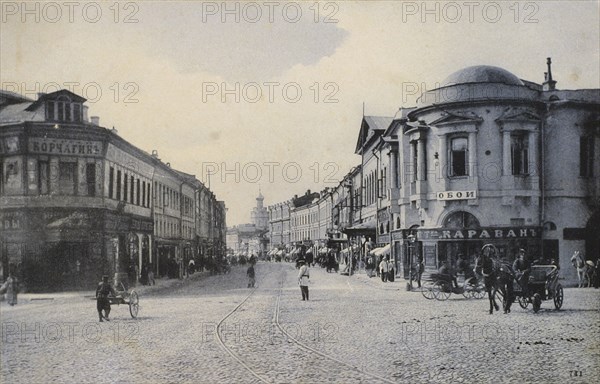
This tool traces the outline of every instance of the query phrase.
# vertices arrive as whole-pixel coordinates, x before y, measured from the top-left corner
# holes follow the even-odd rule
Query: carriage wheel
[[[472,292],[473,297],[476,299],[483,299],[486,295],[485,285],[482,283],[478,283],[476,287]]]
[[[535,313],[537,313],[541,307],[541,297],[538,292],[533,296],[533,309]]]
[[[518,298],[519,306],[520,304],[521,308],[526,309],[528,306],[529,302],[528,298],[520,296]]]
[[[136,291],[132,290],[129,297],[129,307],[130,313],[132,318],[136,318],[139,310],[139,299],[138,295]]]
[[[468,299],[474,298],[474,291],[473,287],[465,287],[462,293],[465,298]]]
[[[428,283],[424,283],[421,288],[421,292],[424,297],[429,300],[431,300],[435,298],[433,290],[432,284]]]
[[[555,290],[554,295],[554,300],[555,308],[558,310],[562,307],[564,295],[562,285],[558,284]]]
[[[443,282],[438,281],[434,284],[433,289],[434,297],[438,300],[442,301],[447,300],[450,296],[451,293],[446,289],[446,284]]]

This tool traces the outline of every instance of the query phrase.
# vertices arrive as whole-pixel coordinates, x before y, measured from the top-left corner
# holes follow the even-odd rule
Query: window
[[[96,183],[96,167],[94,163],[89,163],[87,164],[86,165],[86,175],[87,195],[90,196],[95,196],[96,194],[95,181]]]
[[[117,188],[116,193],[116,200],[121,200],[121,190],[122,178],[122,174],[120,170],[117,171],[116,188]]]
[[[113,197],[114,176],[114,169],[115,168],[111,167],[109,169],[109,180],[108,193],[108,197],[112,199]]]
[[[82,105],[79,103],[73,103],[73,121],[77,122],[81,122],[82,120]]]
[[[142,199],[141,205],[145,207],[146,205],[146,182],[144,181],[142,181]]]
[[[59,165],[59,190],[60,194],[67,195],[71,195],[75,194],[76,180],[76,163],[72,162],[60,162]]]
[[[129,177],[125,172],[124,176],[123,185],[123,200],[126,202],[128,202],[128,181]]]
[[[580,176],[585,177],[593,177],[593,167],[595,155],[594,150],[594,136],[584,136],[580,138]]]
[[[52,101],[48,101],[46,104],[46,119],[49,120],[55,120],[55,103]]]
[[[464,176],[468,175],[467,164],[467,158],[468,142],[467,138],[462,137],[458,137],[451,140],[450,153],[449,160],[450,158],[450,176]]]
[[[133,205],[134,201],[134,177],[132,174],[130,177],[130,201]]]
[[[528,144],[527,133],[519,133],[511,135],[511,147],[512,175],[528,175],[529,173]]]
[[[138,179],[136,179],[136,205],[140,206],[140,180]]]
[[[44,195],[49,193],[49,179],[50,181],[49,172],[49,161],[38,161],[38,184],[39,194]]]
[[[57,120],[59,121],[63,121],[64,119],[64,107],[65,103],[63,102],[57,102]]]
[[[418,166],[418,145],[417,141],[412,141],[414,142],[411,142],[413,158],[412,159],[412,173],[411,178],[412,182],[417,180]]]

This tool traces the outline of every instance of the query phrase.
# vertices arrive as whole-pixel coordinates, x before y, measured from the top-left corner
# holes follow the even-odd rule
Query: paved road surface
[[[113,307],[111,322],[97,323],[94,300],[78,295],[57,295],[54,301],[26,301],[15,307],[1,306],[2,336],[2,382],[7,383],[309,383],[403,383],[492,382],[515,383],[529,382],[592,383],[600,376],[600,291],[592,289],[566,289],[563,309],[555,312],[551,301],[543,302],[540,313],[515,307],[510,315],[487,313],[487,300],[469,300],[454,295],[446,302],[428,301],[418,292],[405,292],[403,282],[385,283],[359,274],[351,277],[329,274],[316,266],[311,272],[310,301],[302,302],[293,264],[259,263],[257,267],[257,289],[246,288],[245,267],[234,267],[229,275],[195,277],[183,283],[166,288],[145,291],[141,296],[139,318],[133,321],[126,306]]]

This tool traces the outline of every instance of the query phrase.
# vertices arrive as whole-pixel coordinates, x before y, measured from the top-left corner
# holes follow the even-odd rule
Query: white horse
[[[590,288],[592,279],[591,274],[593,271],[593,263],[591,260],[585,261],[584,258],[579,251],[575,251],[573,255],[570,260],[577,271],[579,282],[579,288],[583,288],[587,279],[587,287]]]

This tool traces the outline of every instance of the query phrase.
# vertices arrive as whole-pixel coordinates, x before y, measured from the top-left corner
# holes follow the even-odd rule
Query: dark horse
[[[499,258],[499,253],[496,247],[490,244],[486,244],[482,248],[481,256],[476,261],[475,269],[476,273],[483,275],[484,284],[489,300],[490,306],[489,313],[493,314],[494,307],[499,312],[499,307],[495,300],[496,292],[503,298],[503,307],[504,313],[509,313],[514,298],[513,289],[513,276],[512,269],[509,264],[502,262]]]

